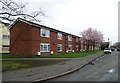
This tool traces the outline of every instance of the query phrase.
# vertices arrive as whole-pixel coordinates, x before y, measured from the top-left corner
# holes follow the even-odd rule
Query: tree
[[[0,20],[8,21],[9,23],[14,21],[16,18],[20,17],[25,19],[29,19],[31,21],[41,22],[40,19],[37,18],[40,16],[44,16],[44,14],[42,10],[41,11],[41,7],[38,11],[34,11],[29,14],[28,14],[26,10],[26,6],[28,5],[28,1],[27,3],[18,3],[14,1],[10,0],[0,0]]]
[[[103,34],[99,31],[95,29],[91,28],[87,28],[89,29],[82,31],[84,32],[81,32],[82,37],[81,40],[87,43],[87,47],[86,50],[89,51],[89,47],[91,46],[92,47],[93,45],[93,50],[95,50],[95,46],[96,44],[100,44],[103,40]],[[91,49],[92,49],[92,48],[91,47]]]
[[[117,42],[113,45],[117,48],[120,48],[120,42]]]

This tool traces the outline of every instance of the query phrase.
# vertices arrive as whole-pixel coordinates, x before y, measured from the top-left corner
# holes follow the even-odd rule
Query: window
[[[2,51],[9,51],[9,46],[7,45],[2,45]]]
[[[76,45],[76,49],[78,52],[78,45]]]
[[[72,36],[70,34],[68,37],[68,41],[72,41]]]
[[[71,51],[72,51],[72,45],[68,45],[68,50]]]
[[[3,39],[9,39],[11,37],[8,35],[3,35]]]
[[[83,41],[81,41],[81,44],[83,44]]]
[[[45,29],[42,29],[41,27],[41,36],[44,37],[50,37],[50,31]]]
[[[83,49],[83,44],[81,44],[81,49]]]
[[[62,40],[62,33],[58,33],[58,39]]]
[[[76,42],[80,41],[78,40],[80,39],[76,37]]]
[[[50,52],[50,44],[41,43],[40,46],[40,51],[43,52]]]
[[[58,52],[61,52],[62,50],[62,45],[60,44],[58,44],[57,47]]]

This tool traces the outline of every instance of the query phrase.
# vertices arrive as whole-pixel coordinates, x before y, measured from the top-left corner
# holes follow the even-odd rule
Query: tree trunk
[[[95,42],[93,42],[93,51],[95,51]]]
[[[89,52],[90,41],[88,39],[87,42],[87,52]]]

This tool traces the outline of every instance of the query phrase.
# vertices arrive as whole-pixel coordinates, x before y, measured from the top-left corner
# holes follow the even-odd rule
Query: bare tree
[[[28,4],[28,2],[24,3],[20,2],[22,3],[18,3],[14,1],[10,0],[0,0],[0,20],[4,20],[9,22],[13,22],[16,18],[20,17],[26,19],[28,19],[32,21],[41,22],[41,20],[37,18],[40,16],[44,16],[44,14],[42,10],[41,11],[41,7],[39,10],[32,12],[29,14],[26,12],[26,7]]]

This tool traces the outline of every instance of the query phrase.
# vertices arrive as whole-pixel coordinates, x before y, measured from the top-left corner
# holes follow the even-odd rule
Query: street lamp
[[[108,43],[110,39],[108,37]]]
[[[110,42],[109,41],[110,39],[108,37],[108,47],[110,47]]]

